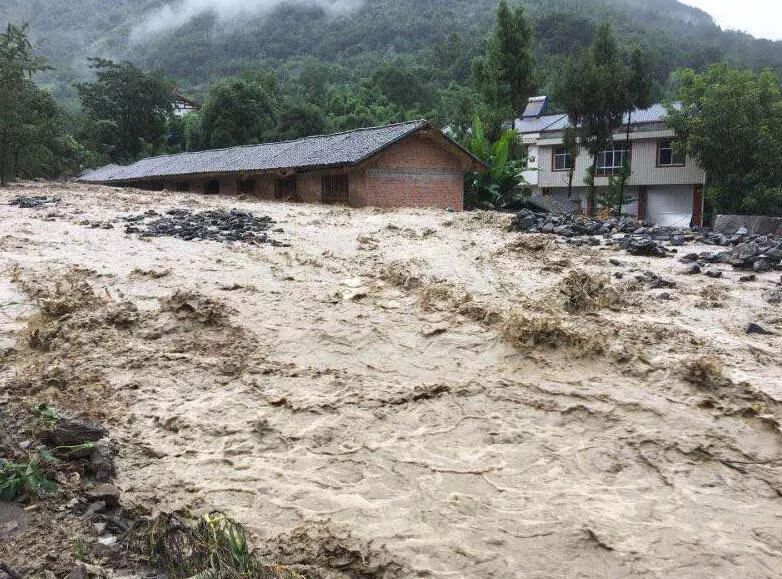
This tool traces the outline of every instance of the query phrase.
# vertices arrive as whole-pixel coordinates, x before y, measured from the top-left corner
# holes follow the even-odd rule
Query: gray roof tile
[[[286,169],[296,169],[356,165],[410,134],[429,126],[428,121],[420,120],[379,127],[360,129],[336,134],[310,137],[292,141],[263,144],[155,157],[141,160],[128,166],[111,165],[84,172],[78,179],[85,182],[121,182],[152,178],[228,172],[250,172]]]

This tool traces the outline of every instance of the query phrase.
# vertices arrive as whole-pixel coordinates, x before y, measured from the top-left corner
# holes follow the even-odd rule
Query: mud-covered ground
[[[0,189],[0,401],[39,401],[101,420],[120,444],[116,483],[125,501],[160,510],[225,511],[249,527],[259,548],[270,553],[321,553],[347,532],[365,563],[362,576],[483,578],[620,577],[778,577],[782,568],[782,314],[778,271],[741,284],[740,274],[722,265],[722,279],[682,275],[678,260],[631,257],[614,249],[568,247],[553,238],[507,232],[508,215],[412,210],[387,211],[262,202],[244,199],[38,183]],[[275,219],[273,239],[290,247],[126,235],[124,216],[170,209],[239,209]],[[8,205],[18,195],[52,195],[60,201],[35,210]],[[677,284],[669,289],[639,276],[650,271]],[[746,334],[748,323],[757,322],[774,335]]]

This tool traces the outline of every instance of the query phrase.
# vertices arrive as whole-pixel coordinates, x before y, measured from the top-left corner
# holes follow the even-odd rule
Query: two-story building
[[[675,133],[665,123],[666,109],[657,103],[648,109],[634,111],[632,115],[629,141],[624,126],[615,134],[612,145],[598,155],[595,184],[599,189],[608,187],[611,176],[618,175],[626,158],[630,161],[631,175],[625,188],[629,202],[623,206],[623,212],[653,224],[682,226],[702,225],[705,172],[693,158],[680,154],[675,146]],[[582,148],[574,160],[563,145],[564,130],[570,125],[567,114],[547,114],[548,99],[544,97],[533,97],[522,115],[514,124],[528,150],[528,164],[523,176],[534,195],[550,196],[555,199],[572,201],[580,205],[584,212],[589,212],[586,177],[593,158]],[[572,192],[568,195],[568,186],[571,169],[573,169]]]

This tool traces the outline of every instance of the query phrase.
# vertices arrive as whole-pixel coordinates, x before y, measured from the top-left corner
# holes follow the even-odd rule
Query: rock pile
[[[259,245],[268,244],[277,247],[286,247],[290,245],[272,239],[267,233],[276,223],[268,216],[257,217],[250,213],[233,209],[229,211],[221,210],[212,210],[195,213],[185,209],[171,209],[163,215],[151,210],[139,215],[124,217],[126,234],[138,234],[142,237],[160,237],[164,236],[175,237],[186,241],[205,240],[224,242],[241,242]],[[275,232],[282,232],[280,228]]]
[[[47,207],[60,201],[60,199],[55,197],[39,196],[22,196],[12,199],[9,203],[9,205],[25,209],[38,209]]]
[[[732,236],[696,228],[649,226],[631,218],[612,218],[604,220],[576,215],[557,215],[525,209],[514,216],[510,228],[515,231],[558,235],[566,239],[568,243],[579,245],[616,245],[633,255],[657,257],[666,257],[678,252],[676,248],[692,243],[725,247],[724,251],[689,254],[681,260],[686,263],[702,266],[708,263],[730,264],[737,269],[765,272],[775,269],[782,270],[782,237],[771,235],[752,235],[744,228],[740,228]]]
[[[782,270],[782,238],[770,236],[756,236],[748,241],[740,241],[726,250],[715,252],[689,253],[682,257],[680,261],[687,264],[726,264],[741,270],[751,270],[757,273],[763,273],[774,269]],[[753,281],[750,279],[743,279],[740,281]],[[728,242],[729,247],[732,242]]]

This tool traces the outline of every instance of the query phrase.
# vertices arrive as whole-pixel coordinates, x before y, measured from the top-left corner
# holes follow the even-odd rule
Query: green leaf
[[[505,171],[509,157],[510,143],[514,136],[508,131],[503,134],[493,147],[492,155],[493,159],[491,174],[493,180],[499,180]]]
[[[472,132],[470,143],[470,151],[483,160],[487,160],[489,156],[484,130],[480,117],[476,114],[473,119]]]
[[[48,450],[44,448],[38,448],[38,454],[43,461],[48,462],[56,462],[57,460],[55,456]]]

